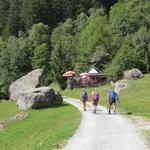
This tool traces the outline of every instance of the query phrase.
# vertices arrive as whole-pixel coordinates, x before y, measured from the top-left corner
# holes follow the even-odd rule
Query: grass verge
[[[0,149],[5,150],[20,150],[18,149],[25,150],[44,150],[59,149],[68,138],[73,135],[73,134],[75,130],[78,126],[80,122],[81,118],[81,115],[79,111],[74,107],[66,103],[63,104],[63,105],[59,107],[51,108],[36,110],[28,110],[24,112],[29,116],[23,120],[19,120],[15,121],[10,124],[2,131],[0,131]],[[3,101],[0,105],[0,111],[1,109],[0,118],[0,122],[5,121],[9,119],[20,112],[16,107],[14,102]]]
[[[149,149],[150,147],[150,130],[147,130],[144,132],[146,136],[146,140],[148,141],[147,144]]]

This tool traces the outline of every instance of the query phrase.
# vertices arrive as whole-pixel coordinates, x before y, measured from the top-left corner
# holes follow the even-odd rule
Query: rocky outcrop
[[[39,87],[41,88],[37,88],[25,91],[20,93],[19,100],[18,98],[17,104],[18,108],[22,110],[29,108],[42,108],[51,106],[55,105],[59,105],[62,104],[63,100],[62,95],[57,92],[53,89],[48,87]]]
[[[124,79],[131,80],[131,79],[135,79],[143,77],[143,76],[142,72],[138,69],[134,68],[136,69],[129,70],[124,72]]]
[[[26,90],[32,89],[35,88],[42,86],[42,79],[43,69],[35,69],[37,70],[32,70],[34,71],[30,72],[26,75],[20,78],[11,84],[9,88],[10,95],[10,99],[13,100],[18,100],[19,96],[20,96],[19,94]]]
[[[120,92],[128,87],[128,83],[127,80],[121,80],[119,81],[115,83],[114,82],[115,88],[116,89],[114,89],[118,96],[120,93]]]

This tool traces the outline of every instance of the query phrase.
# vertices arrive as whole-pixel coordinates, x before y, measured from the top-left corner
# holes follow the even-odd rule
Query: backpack
[[[98,102],[99,98],[99,93],[97,91],[94,95],[94,100],[97,100]]]
[[[110,90],[109,93],[109,101],[111,101],[112,102],[116,100],[116,93],[112,90]]]
[[[82,91],[82,98],[87,99],[87,95],[86,91]]]

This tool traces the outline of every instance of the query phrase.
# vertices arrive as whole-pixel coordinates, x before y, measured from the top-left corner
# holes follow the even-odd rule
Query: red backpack
[[[94,100],[97,100],[98,102],[99,98],[99,94],[100,93],[96,92],[94,94]]]

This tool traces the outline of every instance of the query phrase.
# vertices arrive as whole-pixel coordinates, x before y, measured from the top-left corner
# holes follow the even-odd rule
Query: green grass
[[[65,141],[72,135],[80,122],[81,118],[81,115],[79,111],[74,107],[70,105],[65,103],[60,107],[56,107],[44,109],[36,110],[29,110],[22,112],[28,114],[28,117],[23,120],[17,121],[15,121],[10,124],[2,131],[0,131],[0,149],[3,150],[48,150],[56,148],[60,148]],[[0,122],[5,121],[19,113],[20,113],[16,107],[14,102],[9,102],[3,101],[0,105]]]
[[[146,139],[148,142],[147,141],[147,145],[150,149],[150,130],[147,130],[145,131]]]
[[[137,80],[133,80],[129,82],[129,86],[126,90],[121,93],[120,98],[122,105],[121,109],[126,111],[131,112],[135,115],[144,116],[150,117],[150,85],[150,74],[148,74],[144,76],[145,77]]]
[[[49,85],[51,86],[50,87],[54,88],[55,90],[60,91],[61,90],[58,84],[57,83],[53,83]]]
[[[129,81],[129,85],[128,88],[122,91],[121,92],[119,96],[119,97],[121,104],[117,104],[117,108],[121,111],[128,113],[132,113],[134,115],[145,116],[150,117],[150,74],[146,74],[143,78],[136,80]],[[107,93],[109,89],[109,85],[105,85],[107,86],[102,86],[98,88],[100,95],[100,104],[107,106]],[[79,89],[68,90],[68,89],[63,91],[62,94],[66,96],[75,98],[79,99],[80,98],[80,94],[82,89],[78,88]],[[89,94],[90,94],[92,90],[92,88],[87,88],[88,95]]]
[[[9,118],[20,112],[17,108],[15,103],[10,101],[2,100],[2,102],[0,104],[0,122],[5,119],[7,120],[7,118]]]

